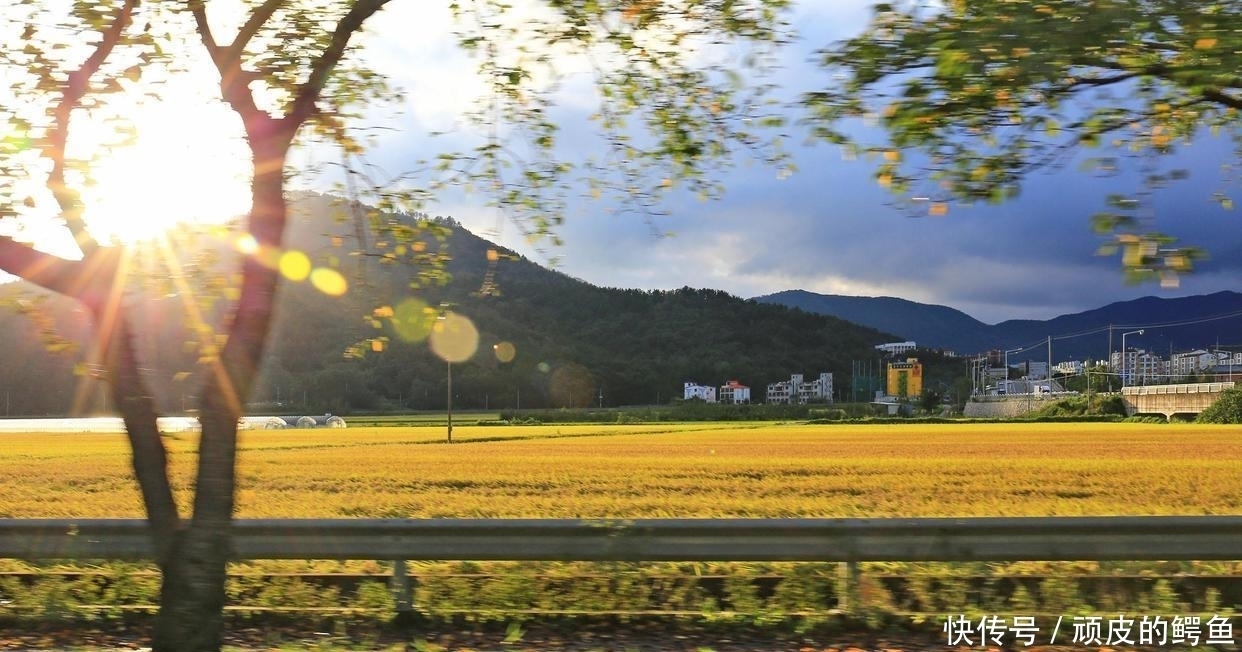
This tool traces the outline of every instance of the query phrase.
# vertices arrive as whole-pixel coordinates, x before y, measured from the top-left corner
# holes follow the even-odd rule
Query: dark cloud
[[[1219,252],[1199,274],[1186,277],[1178,288],[1126,284],[1117,258],[1096,255],[1103,238],[1091,230],[1090,215],[1104,209],[1108,192],[1131,192],[1133,179],[1095,179],[1072,168],[1033,177],[1019,199],[997,206],[953,207],[945,217],[912,218],[892,206],[892,199],[872,181],[865,163],[842,161],[825,147],[800,155],[801,173],[779,182],[765,169],[742,170],[730,178],[728,194],[719,202],[674,201],[671,215],[657,224],[678,234],[673,238],[653,239],[647,226],[621,217],[572,221],[566,229],[565,270],[595,283],[665,289],[686,285],[714,287],[749,296],[798,287],[828,293],[896,296],[957,307],[989,323],[1012,318],[1047,318],[1150,294],[1176,296],[1242,287],[1238,253],[1242,246],[1235,215],[1209,203],[1211,190],[1189,181],[1161,192],[1153,205],[1154,226]],[[1189,161],[1199,166],[1214,167],[1214,162]]]

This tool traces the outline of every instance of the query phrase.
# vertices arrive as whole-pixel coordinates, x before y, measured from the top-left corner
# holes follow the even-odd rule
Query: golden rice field
[[[1242,428],[1181,424],[1019,424],[821,425],[716,423],[598,426],[457,426],[451,446],[442,442],[445,429],[433,426],[242,432],[239,465],[239,517],[828,517],[1209,514],[1242,514]],[[142,516],[124,436],[111,434],[0,434],[0,518]],[[169,435],[172,468],[182,494],[187,492],[197,435]]]

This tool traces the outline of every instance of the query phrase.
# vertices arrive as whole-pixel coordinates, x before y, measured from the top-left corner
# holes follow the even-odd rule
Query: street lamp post
[[[452,384],[451,361],[446,362],[447,368],[447,400],[446,404],[447,420],[447,443],[452,443]]]
[[[1008,397],[1010,385],[1009,382],[1010,369],[1008,360],[1010,352],[1018,352],[1024,350],[1023,348],[1016,348],[1014,349],[1008,349],[1004,351],[1004,357],[1005,375],[1004,379],[1005,383],[1005,393]]]
[[[1127,335],[1134,334],[1141,335],[1145,332],[1142,328],[1134,331],[1124,332],[1122,335],[1122,388],[1126,387],[1128,383],[1128,357],[1125,340]]]

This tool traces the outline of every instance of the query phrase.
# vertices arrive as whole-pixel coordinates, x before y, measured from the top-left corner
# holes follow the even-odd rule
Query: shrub
[[[1242,423],[1242,388],[1235,387],[1224,391],[1215,402],[1199,414],[1196,421],[1200,423],[1235,424]]]

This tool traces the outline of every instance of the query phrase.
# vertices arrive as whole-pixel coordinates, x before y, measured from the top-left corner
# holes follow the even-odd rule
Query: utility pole
[[[1091,384],[1090,363],[1090,359],[1085,360],[1085,368],[1087,383],[1086,391],[1087,407],[1087,414],[1090,414],[1091,404]]]
[[[1049,391],[1051,391],[1052,369],[1053,365],[1052,360],[1052,336],[1049,334],[1047,342],[1047,379],[1049,382]]]
[[[1112,351],[1113,325],[1109,324],[1108,328],[1109,338],[1108,344],[1107,367],[1111,372],[1112,368]]]
[[[452,387],[451,362],[446,362],[447,366],[447,392],[446,401],[447,423],[447,443],[452,443]]]

